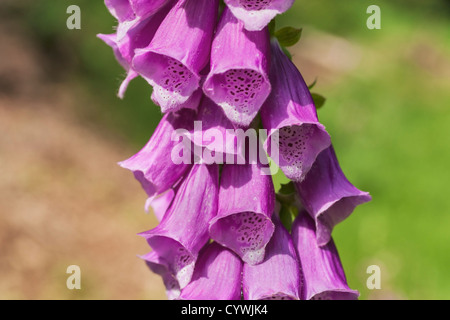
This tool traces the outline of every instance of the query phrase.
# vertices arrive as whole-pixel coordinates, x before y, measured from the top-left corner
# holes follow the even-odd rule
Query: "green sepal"
[[[291,27],[284,27],[284,28],[277,30],[274,34],[275,36],[278,40],[281,46],[285,47],[289,47],[295,45],[300,40],[302,33],[302,28],[299,29]]]
[[[322,107],[325,103],[326,102],[326,98],[323,96],[319,94],[315,93],[311,93],[311,95],[313,99],[316,109],[318,109]]]

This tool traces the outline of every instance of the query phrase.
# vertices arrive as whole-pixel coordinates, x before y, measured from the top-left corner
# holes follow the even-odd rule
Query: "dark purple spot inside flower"
[[[260,10],[264,9],[270,5],[272,1],[270,0],[240,0],[239,2],[241,6],[248,10]]]

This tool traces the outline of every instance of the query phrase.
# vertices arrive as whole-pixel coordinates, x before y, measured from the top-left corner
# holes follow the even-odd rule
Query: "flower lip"
[[[318,154],[331,143],[330,137],[323,126],[319,123],[297,122],[297,124],[282,126],[275,130],[272,130],[265,142],[265,149],[271,157],[272,155],[274,146],[272,146],[273,134],[277,137],[278,144],[276,145],[277,151],[278,164],[280,168],[288,178],[294,181],[302,181],[312,166]]]
[[[138,234],[146,238],[148,243],[155,253],[157,253],[159,257],[167,263],[167,269],[174,278],[178,281],[180,288],[184,288],[190,281],[193,273],[196,259],[196,256],[188,250],[179,242],[169,237],[155,234],[151,234],[151,232],[145,232],[140,234]]]
[[[253,31],[262,30],[275,16],[288,10],[296,0],[225,0],[225,2],[235,16],[244,23],[246,30]]]
[[[332,230],[334,226],[343,221],[354,211],[356,207],[372,200],[372,198],[368,192],[361,191],[356,194],[345,196],[338,200],[326,204],[318,211],[317,216],[316,228],[317,230],[317,241],[319,245],[325,245],[330,239]]]
[[[153,96],[153,100],[161,106],[163,113],[176,110],[180,104],[186,103],[199,85],[200,80],[200,76],[181,62],[171,56],[158,53],[151,49],[136,50],[136,54],[133,60],[133,67],[154,87]]]
[[[177,299],[180,295],[181,291],[180,286],[178,281],[172,274],[169,270],[167,262],[159,256],[154,250],[148,253],[138,257],[144,260],[151,271],[161,276],[164,284],[166,288],[166,293],[169,300]]]
[[[273,233],[273,225],[269,217],[263,214],[252,212],[239,212],[223,217],[216,217],[211,221],[210,234],[214,235],[214,239],[221,244],[237,253],[245,262],[253,265],[261,262],[264,258],[265,246],[271,238]]]
[[[339,223],[345,220],[354,211],[357,206],[370,201],[372,199],[369,193],[360,190],[350,183],[344,174],[340,166],[332,145],[319,154],[315,162],[303,181],[294,183],[301,202],[309,214],[315,221],[317,242],[320,246],[324,246],[330,241],[333,228]]]
[[[210,75],[206,81],[204,87],[205,93],[214,100],[217,104],[221,106],[228,118],[239,126],[247,127],[255,117],[258,112],[260,106],[264,103],[271,89],[270,83],[266,75],[259,70],[247,68],[235,68],[233,69],[227,69],[222,72],[218,71]]]

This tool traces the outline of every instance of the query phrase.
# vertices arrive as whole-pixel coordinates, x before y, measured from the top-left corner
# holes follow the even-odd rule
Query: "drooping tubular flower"
[[[316,236],[315,225],[313,220],[306,211],[302,210],[294,221],[292,228],[292,238],[299,257],[304,280],[303,284],[302,297],[303,300],[356,300],[359,296],[359,292],[349,288],[343,268],[336,248],[332,239],[324,247],[320,247],[316,241]]]
[[[132,171],[136,179],[139,181],[149,197],[147,206],[151,205],[151,201],[160,194],[172,188],[188,171],[192,164],[186,163],[175,164],[171,159],[171,153],[173,149],[178,142],[172,140],[172,136],[177,129],[183,128],[189,128],[193,126],[193,122],[195,118],[195,112],[190,109],[184,109],[177,112],[165,114],[149,141],[139,152],[130,158],[119,163],[120,166]]]
[[[157,31],[150,44],[145,48],[137,50],[133,62],[133,68],[153,86],[152,100],[160,106],[163,113],[175,111],[193,104],[193,101],[199,102],[201,95],[199,87],[201,78],[200,73],[207,64],[209,60],[211,43],[217,18],[219,0],[179,0],[168,14]]]
[[[275,203],[275,197],[274,188],[271,176],[262,174],[262,165],[258,163],[241,165],[233,164],[225,164],[222,169],[219,196],[219,203],[218,214],[210,223],[210,236],[219,243],[232,250],[241,257],[244,262],[253,265],[260,263],[264,259],[265,247],[271,238],[274,231],[274,226],[271,219]]]
[[[248,127],[257,114],[261,106],[270,93],[271,87],[268,75],[270,58],[269,35],[267,28],[261,31],[249,32],[243,28],[243,23],[235,18],[229,9],[225,8],[222,14],[212,46],[211,55],[211,70],[207,77],[203,86],[204,93],[223,109],[227,117],[238,127]]]
[[[101,33],[97,36],[113,49],[114,54],[119,63],[126,70],[127,75],[120,87],[118,94],[120,98],[124,97],[126,89],[131,81],[139,75],[132,67],[132,61],[135,55],[135,50],[137,49],[146,47],[153,38],[159,26],[167,14],[171,6],[168,4],[150,16],[145,18],[137,18],[131,21],[120,22],[116,33],[106,35]],[[122,12],[121,10],[117,10],[118,12]]]
[[[361,191],[351,184],[343,173],[338,161],[333,147],[331,146],[325,150],[317,157],[316,161],[303,181],[295,184],[299,196],[302,204],[314,220],[316,225],[317,233],[317,242],[321,247],[330,241],[332,231],[335,225],[347,218],[354,210],[359,205],[365,203],[371,200],[369,193]]]
[[[162,269],[168,271],[178,282],[180,288],[182,289],[190,282],[199,252],[209,239],[208,231],[209,221],[217,214],[218,192],[218,165],[194,165],[188,175],[179,187],[171,205],[160,223],[155,228],[140,234],[146,239],[159,261],[162,261]]]
[[[200,252],[191,281],[182,291],[179,299],[184,300],[239,300],[241,296],[242,261],[235,253],[215,242],[209,244]]]
[[[318,154],[331,145],[331,139],[325,128],[318,120],[316,109],[308,88],[302,76],[297,68],[285,54],[276,39],[271,39],[272,57],[270,76],[272,84],[272,92],[261,109],[261,118],[263,126],[269,133],[269,137],[266,141],[265,148],[270,156],[273,149],[271,135],[278,135],[278,157],[278,164],[280,168],[288,178],[294,181],[302,181],[314,162]]]
[[[243,277],[243,295],[245,300],[300,300],[301,280],[300,267],[295,249],[290,234],[281,223],[277,214],[274,214],[272,219],[275,225],[275,230],[272,238],[266,247],[266,252],[264,260],[260,264],[254,265],[244,264]]]
[[[295,0],[225,0],[225,2],[235,16],[244,23],[245,28],[250,31],[254,31],[261,30],[268,25],[271,20],[277,15],[285,12],[292,6]]]

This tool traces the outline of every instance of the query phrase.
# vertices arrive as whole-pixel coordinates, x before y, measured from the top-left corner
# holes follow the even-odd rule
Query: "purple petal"
[[[348,287],[344,271],[336,248],[333,240],[330,240],[327,245],[323,247],[319,247],[316,241],[316,235],[314,222],[308,214],[304,210],[299,213],[292,226],[292,236],[294,244],[297,250],[301,265],[303,276],[303,288],[302,299],[309,300],[356,300],[359,296],[359,292],[351,289]]]
[[[275,225],[275,230],[272,238],[266,248],[266,252],[264,260],[262,263],[252,266],[248,264],[244,264],[243,279],[243,292],[245,300],[299,300],[301,280],[300,275],[300,268],[297,256],[290,234],[283,226],[279,220],[278,216],[274,214],[273,221]]]
[[[268,25],[269,22],[277,15],[285,12],[292,6],[295,0],[225,0],[225,2],[235,16],[244,23],[246,30],[253,31],[261,30]]]
[[[369,193],[361,191],[351,184],[345,176],[340,167],[333,147],[329,147],[318,156],[316,161],[303,182],[296,184],[298,194],[303,205],[315,221],[317,230],[317,241],[320,246],[325,245],[331,238],[331,234],[334,226],[348,217],[358,205],[365,203],[371,200]]]
[[[134,12],[137,17],[147,17],[155,13],[168,3],[173,2],[173,0],[129,0],[132,8]]]
[[[170,6],[166,6],[151,17],[144,19],[139,18],[131,21],[120,23],[119,24],[116,34],[106,35],[100,34],[97,36],[113,49],[114,55],[123,68],[127,71],[127,76],[120,87],[119,92],[119,97],[123,98],[129,82],[139,75],[132,68],[132,61],[134,57],[136,49],[142,48],[147,46],[153,38],[159,26],[171,7]]]
[[[113,16],[120,22],[128,20],[134,19],[135,16],[129,0],[105,0],[105,4],[108,9]]]
[[[173,149],[180,142],[172,140],[172,136],[177,129],[184,129],[188,130],[193,126],[193,122],[195,118],[195,114],[194,110],[184,109],[177,112],[164,115],[160,123],[154,132],[151,138],[144,148],[135,155],[127,160],[119,163],[122,167],[133,171],[135,177],[141,184],[143,188],[150,197],[152,197],[165,191],[172,187],[178,181],[182,178],[192,165],[183,163],[175,164],[171,158],[171,153]]]
[[[175,196],[175,192],[174,189],[170,189],[165,192],[161,194],[151,197],[148,198],[146,202],[145,209],[148,213],[150,207],[151,207],[153,212],[158,220],[159,221],[161,221],[169,208]]]
[[[177,279],[173,276],[169,270],[169,266],[164,259],[163,259],[154,251],[151,252],[139,258],[145,260],[147,265],[151,271],[161,276],[164,284],[166,288],[166,293],[169,300],[173,300],[179,297],[181,292],[179,283]]]
[[[265,248],[273,234],[274,228],[271,218],[274,209],[275,195],[271,176],[261,174],[262,166],[258,164],[232,165],[225,164],[222,169],[219,199],[219,204],[218,215],[210,222],[210,235],[212,239],[236,252],[246,263],[253,265],[261,262],[264,258]]]
[[[162,259],[167,263],[168,269],[171,273],[179,282],[180,288],[184,288],[190,281],[193,273],[195,263],[200,249],[205,245],[209,238],[208,231],[209,221],[217,214],[218,192],[218,165],[194,165],[191,171],[179,187],[172,204],[159,225],[153,229],[140,234],[147,239],[148,243],[158,255]]]
[[[179,299],[186,300],[240,300],[241,296],[241,284],[242,262],[239,257],[232,252],[214,242],[205,247],[201,252],[197,261],[191,282],[183,289]]]
[[[149,46],[143,49],[137,50],[133,63],[134,69],[153,86],[153,99],[161,108],[164,112],[175,111],[182,107],[199,87],[200,81],[200,73],[208,62],[213,33],[217,18],[218,6],[218,0],[180,0],[172,9],[162,23]]]
[[[255,117],[271,90],[270,82],[268,76],[270,55],[268,30],[250,32],[244,29],[242,22],[236,19],[229,10],[225,7],[212,45],[211,58],[211,70],[204,84],[203,89],[206,95],[223,108],[226,115],[236,126],[247,127]]]
[[[231,122],[225,115],[222,109],[212,101],[208,97],[204,96],[199,107],[197,120],[194,125],[194,130],[190,132],[187,136],[194,144],[194,154],[200,158],[202,162],[207,164],[216,163],[218,164],[229,163],[228,159],[235,160],[235,157],[243,163],[244,157],[245,140],[237,135]]]
[[[201,88],[197,88],[191,95],[191,96],[187,98],[188,99],[183,102],[179,101],[175,106],[171,104],[161,105],[161,113],[175,112],[184,108],[193,109],[193,110],[197,110],[203,94]],[[153,102],[158,105],[159,105],[160,97],[160,91],[154,90],[153,89],[152,95],[151,97]]]
[[[293,181],[302,181],[310,169],[319,153],[331,145],[330,137],[325,128],[318,120],[314,103],[308,88],[302,76],[296,67],[282,51],[277,41],[275,39],[272,43],[272,61],[270,75],[272,83],[272,92],[261,110],[261,118],[264,128],[270,132],[265,147],[268,153],[277,163],[286,176]],[[272,145],[272,140],[279,141],[276,145]],[[274,152],[278,153],[275,157]]]
[[[130,62],[127,58],[123,56],[119,48],[119,45],[117,39],[117,34],[98,34],[97,37],[99,38],[112,48],[115,56],[120,65],[127,71],[127,76],[122,82],[119,89],[118,95],[122,100],[124,96],[129,84],[132,80],[139,75],[130,68]]]

